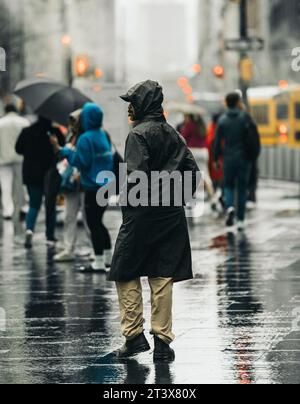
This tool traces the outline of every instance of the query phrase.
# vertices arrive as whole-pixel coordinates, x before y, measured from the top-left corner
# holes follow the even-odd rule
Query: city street
[[[0,330],[0,383],[117,383],[124,384],[213,383],[221,384],[300,383],[300,204],[298,186],[273,182],[261,182],[258,210],[250,213],[247,231],[243,234],[226,235],[223,221],[213,219],[208,212],[198,223],[190,223],[195,279],[175,286],[174,295],[174,330],[177,336],[174,346],[177,356],[174,364],[153,365],[152,352],[141,355],[131,360],[117,361],[113,353],[123,342],[119,327],[118,304],[114,284],[107,282],[104,275],[84,275],[75,270],[73,264],[54,264],[52,259],[54,252],[46,249],[42,220],[31,252],[23,248],[23,228],[10,222],[0,222],[0,307],[6,312],[6,330]],[[120,212],[113,210],[107,213],[105,221],[115,240],[121,220]],[[150,301],[148,287],[145,281],[146,333],[148,338]],[[78,250],[84,248],[83,229],[78,229],[82,234],[82,244]]]

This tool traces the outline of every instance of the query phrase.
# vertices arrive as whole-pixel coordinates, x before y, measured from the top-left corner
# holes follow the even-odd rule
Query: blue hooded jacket
[[[103,121],[103,111],[95,104],[91,103],[87,103],[83,109],[81,117],[81,123],[82,127],[85,132],[79,139],[77,145],[77,150],[73,151],[66,147],[62,149],[60,153],[61,157],[66,158],[71,166],[78,168],[81,173],[81,183],[84,190],[89,191],[96,191],[105,183],[97,183],[96,179],[99,173],[103,171],[113,171],[113,157],[111,145],[105,132],[101,129]]]

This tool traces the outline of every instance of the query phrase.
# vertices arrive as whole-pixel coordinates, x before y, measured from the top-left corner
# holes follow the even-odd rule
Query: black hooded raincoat
[[[159,207],[129,207],[123,207],[123,223],[117,241],[109,280],[120,282],[128,282],[142,276],[153,278],[173,278],[175,282],[187,280],[193,277],[192,269],[191,250],[185,211],[183,206]],[[129,134],[126,144],[125,161],[128,166],[128,174],[138,170],[146,173],[150,179],[152,171],[166,171],[170,173],[177,171],[192,171],[195,180],[199,168],[181,136],[166,122],[162,109],[163,97],[162,89],[157,82],[147,81],[137,85],[121,98],[134,106],[137,120]],[[194,192],[198,183],[194,180]]]

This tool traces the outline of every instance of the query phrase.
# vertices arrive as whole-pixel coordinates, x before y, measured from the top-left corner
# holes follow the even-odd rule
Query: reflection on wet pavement
[[[114,286],[101,275],[84,275],[76,272],[71,264],[53,264],[53,252],[46,250],[41,227],[33,250],[29,253],[23,250],[21,229],[8,222],[0,223],[0,308],[4,308],[6,313],[6,330],[0,329],[0,383],[153,383],[160,384],[183,383],[231,383],[241,384],[264,383],[300,383],[300,220],[299,201],[288,197],[296,192],[292,189],[271,188],[264,186],[260,194],[260,209],[250,215],[249,226],[245,234],[225,235],[221,221],[215,221],[207,215],[197,224],[190,223],[195,275],[194,281],[175,285],[174,325],[177,339],[174,345],[177,355],[176,362],[170,365],[152,363],[151,352],[126,361],[119,361],[113,353],[123,342],[119,329],[118,305]],[[112,211],[107,214],[106,220],[115,238],[120,222],[120,212]],[[146,330],[149,328],[150,296],[145,282]]]

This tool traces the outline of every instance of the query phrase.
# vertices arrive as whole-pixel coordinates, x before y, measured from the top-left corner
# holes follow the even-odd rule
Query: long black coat
[[[53,127],[50,121],[40,118],[37,122],[22,131],[16,144],[16,152],[24,157],[23,166],[23,181],[25,185],[43,186],[46,174],[52,167],[54,171],[57,160],[47,132],[57,135],[60,145],[63,146],[65,142],[64,137],[60,131],[60,130]]]
[[[129,207],[123,208],[123,223],[117,241],[109,279],[118,282],[127,282],[143,276],[154,278],[162,277],[167,278],[173,278],[175,282],[191,279],[193,276],[192,269],[191,250],[187,224],[184,207],[162,207]],[[148,81],[137,86],[129,92],[127,100],[132,103],[139,115],[140,119],[134,126],[127,139],[125,157],[129,174],[135,171],[143,171],[149,177],[153,171],[167,171],[171,173],[175,171],[191,171],[195,176],[199,170],[195,161],[182,138],[166,121],[162,113],[161,105],[163,98],[161,87],[156,83]],[[195,181],[194,192],[197,185]]]

